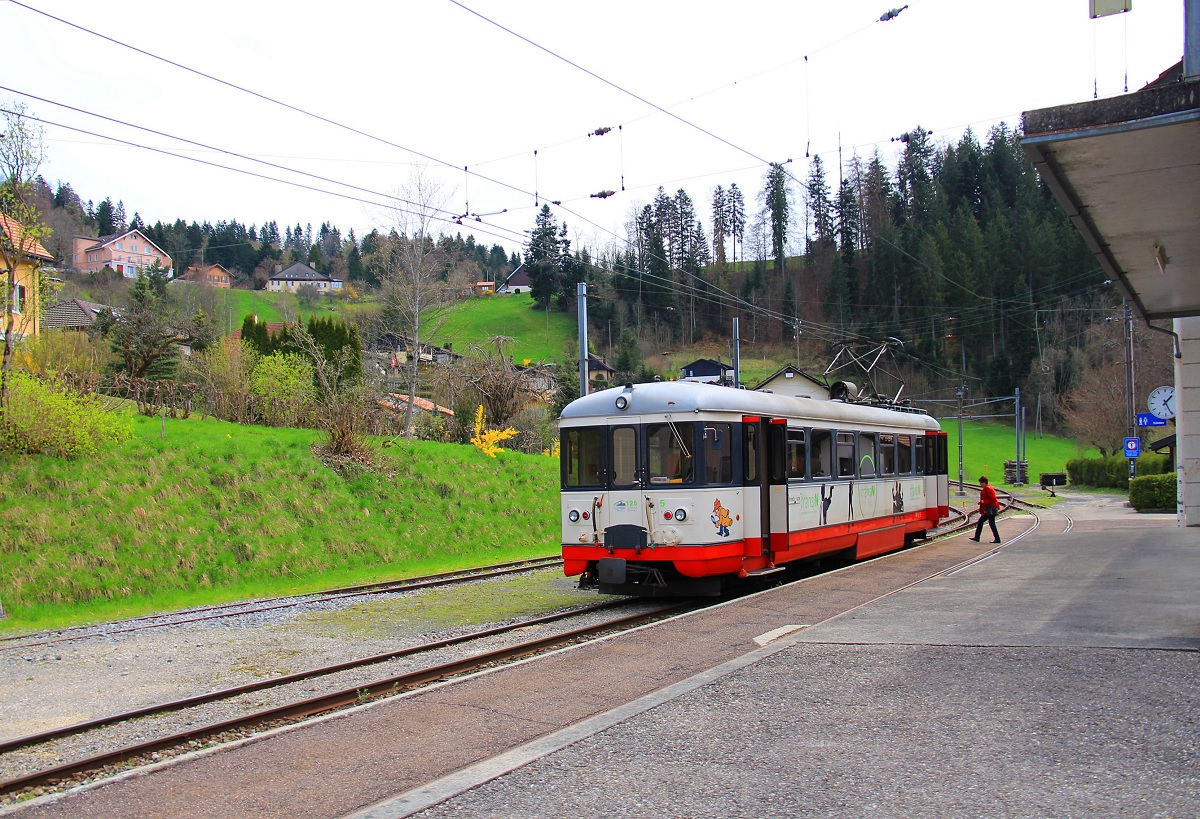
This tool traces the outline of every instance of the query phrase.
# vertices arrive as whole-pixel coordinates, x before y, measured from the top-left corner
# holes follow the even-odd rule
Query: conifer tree
[[[775,273],[782,276],[786,271],[786,245],[791,215],[791,195],[786,172],[781,163],[772,163],[764,179],[764,187],[762,195],[763,203],[769,215],[771,238],[771,250],[775,265]]]

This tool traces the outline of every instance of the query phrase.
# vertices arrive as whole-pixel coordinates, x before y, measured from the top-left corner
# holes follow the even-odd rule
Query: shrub
[[[1110,466],[1115,466],[1118,460],[1121,465],[1125,465],[1127,481],[1127,466],[1123,457],[1119,458],[1105,457],[1107,458],[1077,458],[1067,461],[1066,467],[1071,485],[1079,486],[1104,487],[1112,486]]]
[[[17,362],[26,370],[35,374],[48,376],[70,374],[76,378],[99,375],[108,361],[112,358],[111,350],[104,342],[85,333],[53,329],[44,331],[38,336],[23,339],[17,349]]]
[[[1174,473],[1171,469],[1170,458],[1166,455],[1152,453],[1141,456],[1137,460],[1137,476],[1161,475],[1169,472]]]
[[[251,375],[259,358],[250,343],[227,337],[211,347],[200,355],[194,355],[187,361],[184,372],[187,382],[199,385],[197,397],[204,412],[226,421],[250,424],[253,420],[253,402],[249,387]]]
[[[12,454],[44,454],[69,458],[87,457],[97,454],[102,448],[128,439],[132,434],[134,421],[131,417],[108,411],[97,395],[81,395],[53,382],[40,380],[24,372],[14,371],[9,374],[9,402],[0,418],[0,450]]]
[[[277,352],[259,359],[252,372],[250,390],[257,400],[257,406],[263,422],[270,426],[299,426],[309,404],[315,397],[313,367],[305,357],[295,354]]]
[[[1127,489],[1129,485],[1129,461],[1123,456],[1110,456],[1102,458],[1077,458],[1066,461],[1066,469],[1071,485],[1105,488]],[[1137,475],[1156,475],[1164,473],[1169,468],[1169,459],[1166,455],[1148,454],[1137,459]]]
[[[1139,511],[1151,509],[1176,509],[1178,486],[1176,474],[1168,474],[1154,474],[1136,477],[1129,482],[1129,490],[1130,504]]]

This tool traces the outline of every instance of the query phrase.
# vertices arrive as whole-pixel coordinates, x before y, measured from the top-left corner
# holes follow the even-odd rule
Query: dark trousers
[[[985,522],[989,525],[995,541],[1001,541],[996,524],[996,512],[990,512],[981,513],[976,529],[974,539],[979,541]]]

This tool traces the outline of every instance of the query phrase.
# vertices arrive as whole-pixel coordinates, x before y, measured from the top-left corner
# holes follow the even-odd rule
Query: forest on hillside
[[[870,376],[882,393],[949,399],[960,389],[974,401],[1022,392],[1037,402],[1038,426],[1084,428],[1105,414],[1108,430],[1125,428],[1123,332],[1133,335],[1140,384],[1170,383],[1171,338],[1125,321],[1119,288],[1109,281],[1024,154],[1015,131],[1000,124],[982,142],[968,129],[957,142],[935,143],[920,126],[903,135],[899,162],[889,170],[880,149],[829,171],[819,155],[809,159],[807,173],[797,177],[788,163],[770,165],[751,204],[735,185],[712,190],[707,222],[689,193],[663,190],[630,218],[626,240],[602,251],[570,251],[567,233],[547,207],[540,212],[525,258],[538,302],[549,308],[573,306],[576,280],[589,281],[590,322],[602,337],[631,332],[654,350],[728,338],[736,316],[742,344],[794,347],[800,366],[820,374],[830,362],[870,358],[882,350],[894,369]]]
[[[232,272],[239,287],[261,288],[278,266],[300,261],[350,284],[350,294],[401,306],[387,291],[404,247],[415,248],[443,285],[502,280],[522,265],[532,284],[535,310],[575,310],[576,282],[588,282],[592,350],[613,355],[624,380],[656,375],[642,360],[644,352],[692,347],[725,350],[737,317],[743,346],[789,351],[801,367],[821,373],[832,360],[854,360],[882,348],[892,369],[881,368],[875,388],[892,395],[902,383],[913,397],[949,396],[960,388],[974,399],[1023,393],[1038,396],[1040,425],[1081,424],[1077,407],[1113,402],[1087,393],[1124,355],[1120,297],[1024,155],[1015,130],[1000,124],[981,140],[969,129],[955,142],[937,142],[920,126],[902,135],[899,159],[890,169],[880,149],[828,169],[820,156],[768,166],[759,190],[748,195],[734,184],[711,187],[700,201],[685,190],[658,190],[651,202],[631,207],[624,234],[600,246],[574,246],[568,226],[547,203],[538,212],[522,254],[476,242],[443,221],[357,236],[330,224],[282,227],[272,220],[247,225],[239,221],[146,223],[119,200],[83,201],[68,184],[35,180],[36,200],[49,232],[45,244],[53,255],[66,259],[73,234],[104,236],[136,227],[171,256],[176,272],[194,264],[219,263]],[[1135,336],[1140,376],[1153,381],[1169,376],[1169,339],[1140,327]],[[395,331],[396,319],[359,328],[365,344]],[[94,296],[106,285],[99,279],[89,282]]]

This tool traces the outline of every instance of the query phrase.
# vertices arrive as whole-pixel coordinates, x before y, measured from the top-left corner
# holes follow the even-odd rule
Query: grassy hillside
[[[577,324],[575,314],[552,311],[548,313],[533,309],[533,301],[528,294],[495,295],[469,299],[457,306],[434,336],[435,343],[442,346],[452,342],[454,351],[464,351],[472,345],[485,345],[493,336],[508,336],[516,340],[507,350],[519,365],[527,361],[550,363],[577,358]]]
[[[0,489],[0,599],[8,615],[0,628],[27,628],[242,597],[276,594],[556,552],[558,545],[556,460],[510,452],[490,460],[473,447],[401,441],[379,453],[381,469],[346,478],[322,464],[309,451],[317,432],[240,426],[209,419],[167,420],[165,440],[160,440],[160,420],[138,417],[134,439],[108,455],[87,463],[40,457],[8,462]]]

